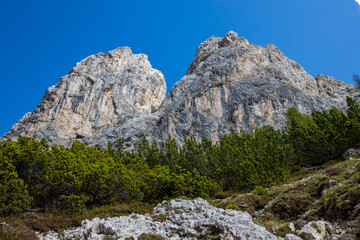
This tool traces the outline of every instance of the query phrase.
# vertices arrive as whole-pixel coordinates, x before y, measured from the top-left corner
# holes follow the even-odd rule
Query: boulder
[[[64,231],[63,235],[65,239],[90,240],[102,239],[106,236],[110,236],[116,239],[124,239],[128,237],[132,237],[136,239],[142,234],[147,233],[163,237],[165,239],[196,239],[213,237],[217,237],[221,239],[238,239],[273,240],[280,239],[269,232],[263,227],[258,225],[253,222],[251,216],[246,212],[242,212],[228,209],[228,210],[213,207],[206,201],[202,199],[189,200],[181,199],[175,199],[168,202],[164,202],[156,207],[151,214],[139,215],[141,214],[132,214],[128,216],[124,216],[105,219],[96,218],[83,221],[82,226],[78,228]],[[46,235],[39,235],[40,239],[44,240],[53,239],[58,239],[54,233],[50,233]]]

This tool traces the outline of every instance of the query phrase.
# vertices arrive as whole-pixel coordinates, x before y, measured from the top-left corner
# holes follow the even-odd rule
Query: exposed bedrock
[[[121,137],[127,148],[132,148],[145,136],[152,140],[165,140],[169,134],[181,144],[185,135],[199,139],[206,136],[215,142],[226,133],[243,130],[250,131],[267,123],[279,129],[284,128],[287,109],[295,106],[301,113],[309,113],[314,110],[329,110],[333,105],[341,109],[346,109],[346,95],[355,98],[359,95],[357,88],[328,76],[320,75],[313,79],[300,65],[286,57],[278,48],[271,44],[264,47],[255,45],[231,31],[221,38],[211,37],[199,46],[185,76],[173,86],[166,98],[166,87],[164,78],[160,71],[153,69],[144,54],[132,54],[130,49],[126,47],[116,49],[105,54],[100,53],[89,57],[76,64],[69,74],[60,79],[58,83],[47,90],[42,101],[32,113],[28,113],[13,126],[11,130],[2,137],[2,141],[18,138],[22,136],[32,136],[38,139],[44,137],[52,144],[69,144],[76,139],[91,145],[99,144],[105,148],[108,141],[115,142]]]

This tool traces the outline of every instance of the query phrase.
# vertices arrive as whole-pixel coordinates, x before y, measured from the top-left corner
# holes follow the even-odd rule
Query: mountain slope
[[[103,129],[113,126],[120,127],[130,119],[151,113],[159,107],[166,93],[166,86],[164,78],[161,72],[152,68],[145,54],[132,54],[130,48],[125,47],[116,49],[105,54],[100,53],[89,57],[76,64],[67,76],[62,77],[56,85],[48,88],[41,102],[32,113],[27,114],[7,133],[2,137],[2,141],[13,139],[23,136],[32,136],[38,139],[44,137],[53,144],[66,144],[75,139],[87,139]]]
[[[174,86],[164,100],[160,108],[161,116],[157,138],[163,139],[169,134],[173,136],[180,142],[184,135],[194,136],[200,138],[205,136],[210,137],[213,141],[217,141],[219,137],[233,130],[237,132],[242,129],[248,131],[268,123],[276,128],[284,128],[286,111],[290,107],[295,107],[305,114],[315,110],[329,109],[334,106],[344,109],[346,104],[345,99],[347,95],[354,97],[358,94],[356,88],[330,77],[320,75],[315,79],[311,76],[298,64],[284,56],[281,51],[271,44],[265,47],[257,46],[243,38],[239,38],[236,33],[230,32],[222,38],[211,37],[199,46],[194,60],[190,65],[186,75]]]
[[[151,140],[163,140],[170,134],[180,145],[185,135],[199,139],[206,136],[215,142],[226,133],[243,130],[250,131],[267,123],[277,128],[284,128],[286,111],[290,107],[297,107],[301,113],[309,113],[314,110],[326,110],[334,106],[345,110],[347,95],[357,99],[358,92],[356,87],[327,76],[321,75],[313,78],[297,63],[289,59],[272,44],[263,47],[254,45],[246,39],[238,37],[236,33],[231,31],[221,38],[212,37],[200,44],[195,56],[184,77],[172,87],[169,94],[164,98],[166,89],[164,79],[160,72],[152,69],[144,54],[133,55],[129,48],[119,48],[106,54],[99,54],[91,56],[77,64],[70,73],[61,79],[57,85],[48,89],[42,101],[33,113],[25,115],[12,129],[0,139],[4,141],[24,136],[32,136],[38,139],[44,137],[52,144],[56,143],[68,145],[77,138],[90,145],[99,144],[104,147],[108,141],[116,142],[118,138],[122,138],[127,148],[135,146],[144,135]]]

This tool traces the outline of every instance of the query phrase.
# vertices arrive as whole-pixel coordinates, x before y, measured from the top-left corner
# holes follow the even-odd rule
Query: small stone
[[[360,149],[357,149],[351,148],[349,149],[343,154],[348,157],[354,157],[352,156],[359,157],[360,157]]]
[[[299,231],[299,235],[305,239],[306,240],[322,240],[321,232],[320,234],[316,229],[311,226],[307,224]]]
[[[299,235],[305,239],[306,240],[319,240],[328,239],[330,238],[333,231],[331,224],[325,221],[313,221],[308,223],[299,231]]]
[[[296,231],[294,230],[296,230],[294,225],[291,221],[289,224],[289,226],[290,230],[294,232]]]
[[[286,240],[302,240],[302,238],[293,234],[286,234],[285,239]]]
[[[300,229],[304,227],[303,226],[307,223],[303,220],[300,219],[296,221],[295,220],[294,224],[296,228],[296,229]]]
[[[332,187],[336,185],[337,184],[337,180],[333,179],[330,179],[329,182],[329,186]]]

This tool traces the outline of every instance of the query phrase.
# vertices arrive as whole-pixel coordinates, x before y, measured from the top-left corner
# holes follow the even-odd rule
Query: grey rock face
[[[106,54],[97,54],[78,63],[68,75],[62,78],[58,84],[48,89],[42,101],[33,113],[26,115],[0,140],[4,141],[22,136],[46,137],[50,143],[68,144],[75,139],[80,139],[90,145],[99,144],[105,147],[108,141],[116,142],[121,137],[127,148],[131,148],[139,142],[144,135],[151,140],[163,141],[170,135],[181,145],[185,135],[201,140],[205,136],[216,142],[220,137],[233,131],[249,131],[267,124],[279,129],[285,126],[286,114],[288,107],[296,107],[301,113],[310,113],[314,110],[329,110],[333,105],[341,109],[346,109],[346,95],[356,99],[359,94],[357,88],[328,76],[320,75],[313,79],[300,65],[286,57],[278,48],[271,44],[264,47],[254,45],[246,39],[238,37],[236,33],[231,31],[222,38],[212,37],[200,44],[185,76],[173,86],[168,95],[164,98],[166,89],[163,76],[159,71],[152,69],[145,55],[133,55],[129,48],[119,48]]]
[[[75,239],[80,240],[84,239],[93,240],[102,239],[106,236],[109,235],[117,239],[124,239],[128,237],[132,237],[136,239],[143,233],[149,233],[158,235],[168,239],[199,239],[203,237],[208,237],[216,235],[222,239],[242,239],[265,240],[280,239],[267,231],[264,227],[254,224],[251,217],[248,213],[232,210],[226,210],[210,206],[205,200],[199,199],[192,200],[176,199],[157,206],[151,215],[146,215],[132,214],[128,216],[117,217],[105,219],[95,218],[90,221],[88,220],[83,221],[82,226],[76,229],[70,230],[64,232],[65,239]],[[39,236],[42,240],[51,239],[58,239],[56,233],[50,233],[44,236]]]
[[[310,113],[314,110],[329,110],[333,105],[341,109],[346,109],[346,96],[356,97],[358,93],[355,87],[324,75],[320,75],[315,79],[311,76],[298,64],[284,56],[281,51],[271,44],[264,47],[253,45],[244,38],[239,38],[236,33],[230,32],[222,38],[211,37],[199,46],[194,60],[190,65],[186,76],[176,83],[164,100],[159,110],[160,116],[156,138],[163,139],[170,135],[180,143],[185,135],[200,139],[206,136],[215,141],[225,134],[229,133],[233,130],[237,132],[241,130],[250,131],[265,124],[269,124],[279,129],[285,127],[286,113],[289,107],[296,107],[301,113]]]
[[[23,136],[32,136],[38,139],[44,137],[52,143],[65,144],[74,139],[87,139],[94,136],[105,129],[113,127],[121,127],[133,119],[146,116],[157,110],[165,96],[166,86],[164,78],[161,72],[152,68],[145,54],[132,54],[130,48],[124,47],[116,49],[105,54],[101,53],[88,57],[75,65],[68,75],[62,77],[56,85],[48,88],[42,101],[31,114],[27,114],[6,134],[2,137],[2,141],[13,139]],[[102,141],[106,141],[109,136],[104,135]]]

